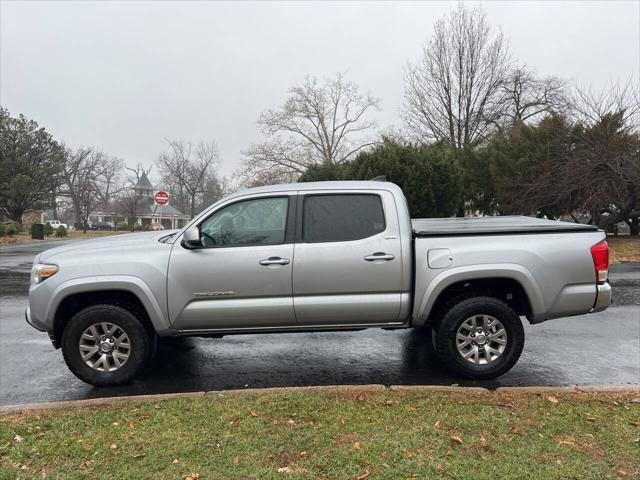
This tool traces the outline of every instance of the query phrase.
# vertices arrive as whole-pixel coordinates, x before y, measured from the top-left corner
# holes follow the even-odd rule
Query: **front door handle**
[[[277,265],[286,265],[290,263],[290,260],[279,257],[269,257],[268,259],[264,259],[259,261],[259,264],[264,266]]]
[[[365,256],[364,259],[367,261],[389,261],[394,259],[396,257],[392,254],[390,254],[383,252],[377,252],[370,255]]]

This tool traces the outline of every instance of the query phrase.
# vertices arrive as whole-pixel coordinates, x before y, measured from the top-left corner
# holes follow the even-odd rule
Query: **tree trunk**
[[[57,201],[56,196],[56,192],[55,187],[54,189],[51,195],[52,195],[51,202],[52,210],[52,214],[54,218],[54,219],[58,219]]]
[[[629,227],[631,236],[639,236],[640,234],[640,217],[635,217],[625,221]]]
[[[25,211],[25,209],[20,207],[15,207],[7,212],[12,220],[19,223],[22,223],[22,217]]]

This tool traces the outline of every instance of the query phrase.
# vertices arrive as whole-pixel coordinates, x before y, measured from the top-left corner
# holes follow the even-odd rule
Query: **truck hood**
[[[149,248],[153,248],[155,244],[159,247],[163,245],[159,240],[170,235],[179,230],[166,230],[162,231],[145,232],[117,235],[80,241],[75,241],[71,243],[44,251],[36,259],[36,261],[50,261],[62,256],[73,255],[80,255],[84,256],[99,253],[102,251],[107,252],[116,249],[124,252],[126,249]]]

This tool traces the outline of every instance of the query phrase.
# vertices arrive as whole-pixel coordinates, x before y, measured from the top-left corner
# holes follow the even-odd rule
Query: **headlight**
[[[40,263],[34,265],[31,272],[30,284],[36,284],[40,283],[53,275],[58,271],[58,267],[56,265],[46,264],[38,264]]]

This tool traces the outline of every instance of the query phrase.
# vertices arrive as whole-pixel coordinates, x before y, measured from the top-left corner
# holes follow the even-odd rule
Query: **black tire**
[[[521,355],[524,345],[525,335],[521,320],[515,311],[506,303],[496,298],[487,296],[479,296],[466,298],[454,304],[445,312],[440,321],[435,332],[435,346],[439,357],[447,368],[461,376],[474,379],[493,379],[505,373],[515,365]],[[500,356],[488,364],[476,364],[464,359],[458,351],[456,343],[456,335],[461,324],[474,315],[490,315],[501,322],[507,335],[507,343],[504,350]]]
[[[74,375],[86,383],[100,387],[121,385],[130,381],[149,365],[155,350],[155,335],[146,328],[131,311],[120,306],[105,304],[88,307],[76,313],[67,324],[63,332],[61,346],[64,359],[68,367]],[[84,331],[92,325],[101,322],[106,322],[119,326],[128,336],[131,347],[128,359],[117,370],[105,372],[93,369],[83,360],[79,348],[80,338]]]

